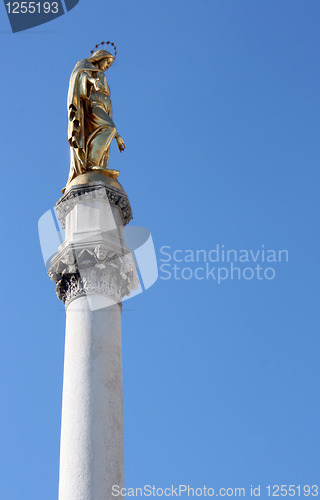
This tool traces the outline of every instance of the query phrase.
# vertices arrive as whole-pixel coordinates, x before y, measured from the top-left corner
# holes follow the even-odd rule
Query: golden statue
[[[106,50],[102,49],[91,52],[91,57],[79,61],[71,74],[68,95],[68,111],[69,115],[68,132],[68,140],[71,147],[71,159],[70,172],[67,185],[76,177],[86,172],[95,171],[116,179],[120,171],[108,169],[110,142],[115,138],[121,153],[126,147],[121,137],[117,132],[116,127],[112,119],[112,105],[110,97],[110,90],[104,73],[114,62],[116,55],[116,48],[112,42],[115,52],[114,56]],[[103,45],[111,42],[102,42]]]

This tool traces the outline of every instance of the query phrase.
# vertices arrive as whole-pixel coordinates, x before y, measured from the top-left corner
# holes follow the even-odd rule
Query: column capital
[[[122,221],[124,226],[130,222],[133,218],[131,206],[127,194],[118,182],[113,185],[105,180],[109,178],[106,178],[105,175],[103,180],[98,180],[84,184],[71,185],[69,189],[63,195],[58,201],[56,205],[56,212],[64,230],[66,227],[66,217],[75,206],[78,203],[82,201],[101,200],[108,200],[111,205],[116,207],[119,209]]]
[[[107,247],[100,243],[94,247],[90,246],[81,249],[73,246],[68,246],[63,253],[57,255],[55,260],[49,271],[49,276],[52,281],[56,282],[56,292],[58,299],[62,300],[66,307],[74,300],[79,297],[89,295],[102,295],[112,299],[115,303],[120,303],[124,297],[131,295],[131,290],[135,290],[139,284],[136,267],[130,251],[124,255],[120,256],[113,252],[108,251]]]
[[[48,276],[56,283],[56,292],[58,297],[67,307],[74,299],[87,295],[101,295],[107,297],[118,304],[139,285],[136,268],[131,251],[127,248],[123,235],[123,228],[132,218],[132,210],[126,193],[118,181],[107,176],[90,172],[79,176],[70,185],[67,190],[56,204],[56,211],[62,226],[65,231],[65,240],[60,246],[56,255],[52,258]]]

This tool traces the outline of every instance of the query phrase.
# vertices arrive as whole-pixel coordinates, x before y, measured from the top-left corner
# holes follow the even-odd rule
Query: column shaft
[[[89,297],[80,297],[70,303],[67,309],[65,351],[61,438],[59,500],[111,500],[112,496],[112,485],[123,487],[124,475],[123,426],[122,373],[121,348],[121,322],[119,305],[110,300],[109,307],[93,309],[94,301],[101,298],[93,295]]]

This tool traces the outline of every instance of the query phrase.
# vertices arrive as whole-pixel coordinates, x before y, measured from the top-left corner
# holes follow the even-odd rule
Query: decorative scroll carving
[[[92,248],[86,248],[79,250],[68,247],[66,250],[49,270],[49,276],[52,281],[56,282],[56,291],[58,299],[62,300],[67,307],[70,302],[78,297],[90,294],[98,294],[107,296],[118,303],[122,301],[124,296],[128,295],[139,286],[139,281],[133,257],[130,251],[124,255],[120,256],[114,252],[109,251],[105,245],[100,244]]]
[[[108,186],[102,183],[97,182],[95,185],[80,185],[71,187],[64,196],[62,196],[56,205],[56,211],[63,229],[65,229],[65,219],[69,212],[74,208],[77,203],[97,199],[108,200],[111,205],[118,207],[121,215],[124,226],[132,220],[132,210],[127,196],[125,192],[114,187]]]

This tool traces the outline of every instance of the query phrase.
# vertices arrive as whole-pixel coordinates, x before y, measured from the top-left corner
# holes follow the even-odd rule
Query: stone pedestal
[[[52,260],[49,275],[56,283],[57,296],[66,304],[66,331],[62,415],[60,463],[59,500],[108,500],[112,498],[112,485],[123,487],[124,479],[122,381],[121,344],[121,300],[139,285],[133,258],[123,239],[123,227],[132,217],[131,208],[126,194],[119,183],[113,179],[99,174],[84,174],[75,179],[57,204],[57,212],[62,225],[65,229],[65,240]]]

